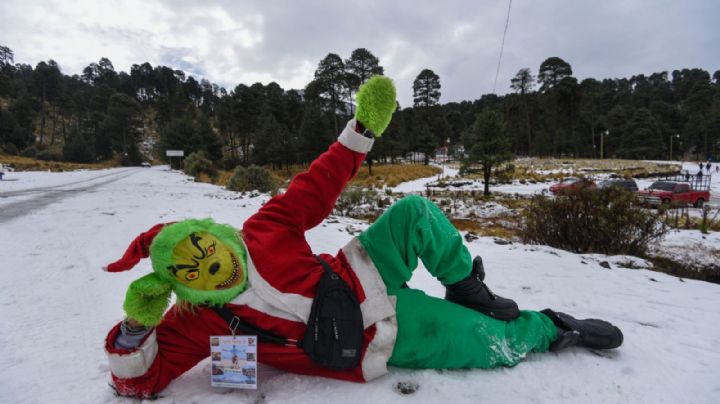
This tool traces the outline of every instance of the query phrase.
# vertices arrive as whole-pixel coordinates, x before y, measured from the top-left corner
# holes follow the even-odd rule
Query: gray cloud
[[[346,59],[354,48],[366,47],[379,57],[388,75],[397,81],[401,105],[412,105],[412,82],[422,68],[431,68],[441,77],[443,102],[475,99],[492,89],[508,1],[443,0],[342,2],[338,1],[216,1],[166,0],[158,2],[90,0],[68,3],[57,0],[31,4],[25,0],[6,0],[0,4],[1,43],[15,50],[16,61],[33,64],[53,57],[67,74],[79,73],[84,66],[104,56],[110,58],[118,70],[128,70],[133,63],[165,64],[232,89],[239,83],[276,81],[285,88],[300,88],[310,81],[317,64],[330,51]],[[712,72],[720,68],[717,47],[720,33],[714,20],[720,13],[720,3],[713,1],[608,1],[514,0],[497,92],[509,92],[509,80],[521,68],[530,67],[535,74],[541,62],[549,56],[560,56],[571,64],[577,78],[629,77],[634,74],[697,66]]]

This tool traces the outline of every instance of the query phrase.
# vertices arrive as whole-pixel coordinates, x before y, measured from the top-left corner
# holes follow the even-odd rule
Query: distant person
[[[715,168],[716,173],[719,173],[720,171],[720,166],[718,165],[716,165]]]
[[[712,165],[709,161],[708,161],[706,165],[707,172],[710,173],[710,172]]]
[[[689,170],[686,170],[685,173],[685,178],[686,182],[689,182],[690,180],[690,175]]]

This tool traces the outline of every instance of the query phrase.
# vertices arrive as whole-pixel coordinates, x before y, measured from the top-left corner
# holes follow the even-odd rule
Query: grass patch
[[[441,169],[437,167],[426,165],[390,164],[374,164],[372,170],[372,175],[369,174],[367,166],[363,165],[359,171],[357,176],[351,181],[351,185],[363,187],[371,187],[380,188],[384,186],[394,187],[404,182],[415,180],[421,178],[431,177],[440,173]]]
[[[486,219],[449,219],[458,231],[466,231],[474,233],[479,236],[498,237],[496,238],[511,239],[518,236],[518,231],[516,225],[510,226],[509,218],[504,218],[504,220]]]
[[[82,169],[102,169],[120,166],[118,161],[111,160],[93,164],[86,164],[66,162],[48,161],[39,160],[26,157],[12,155],[0,154],[0,163],[11,166],[16,171],[51,171],[58,172]]]
[[[702,209],[700,217],[690,215],[690,209],[695,209],[686,207],[682,208],[670,209],[659,211],[666,225],[676,229],[695,229],[704,233],[720,231],[720,209],[710,207],[706,205]]]
[[[682,167],[678,164],[632,160],[610,159],[585,159],[523,158],[514,161],[516,179],[557,180],[563,177],[575,175],[582,175],[591,177],[595,174],[615,174],[620,177],[629,177],[640,178],[669,175],[679,172]]]
[[[653,270],[682,278],[695,279],[720,284],[720,267],[713,265],[700,268],[662,256],[657,256],[654,255],[642,257],[653,263]]]
[[[361,167],[356,177],[351,181],[349,185],[367,188],[381,188],[385,186],[393,187],[403,182],[410,181],[421,178],[431,177],[440,173],[440,169],[434,166],[418,165],[382,164],[375,164],[372,169],[374,174],[370,175],[365,164]],[[309,166],[295,165],[290,168],[290,170],[284,169],[270,171],[277,184],[285,184],[296,175],[307,170]],[[205,176],[200,176],[197,180],[203,182],[213,183],[219,185],[226,186],[232,175],[232,171],[220,170],[215,180]]]

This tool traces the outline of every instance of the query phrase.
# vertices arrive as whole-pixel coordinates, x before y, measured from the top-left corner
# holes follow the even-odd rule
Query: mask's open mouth
[[[234,254],[230,253],[231,258],[233,267],[233,271],[229,278],[216,286],[216,289],[220,289],[220,290],[229,288],[235,285],[238,280],[240,276],[239,264],[238,260]]]

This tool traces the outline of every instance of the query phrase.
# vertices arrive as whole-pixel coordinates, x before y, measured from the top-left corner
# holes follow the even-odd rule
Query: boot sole
[[[612,329],[614,333],[614,337],[608,337],[609,342],[604,344],[600,341],[587,341],[593,337],[584,337],[579,333],[574,345],[594,349],[612,349],[617,348],[622,345],[624,338],[622,331],[618,327],[607,321],[598,319],[576,319],[571,316],[561,312],[555,312],[549,309],[540,311],[550,318],[557,327],[571,331],[581,328],[580,323],[590,321]],[[564,347],[572,346],[561,341],[555,341]],[[553,346],[553,350],[560,349]]]

